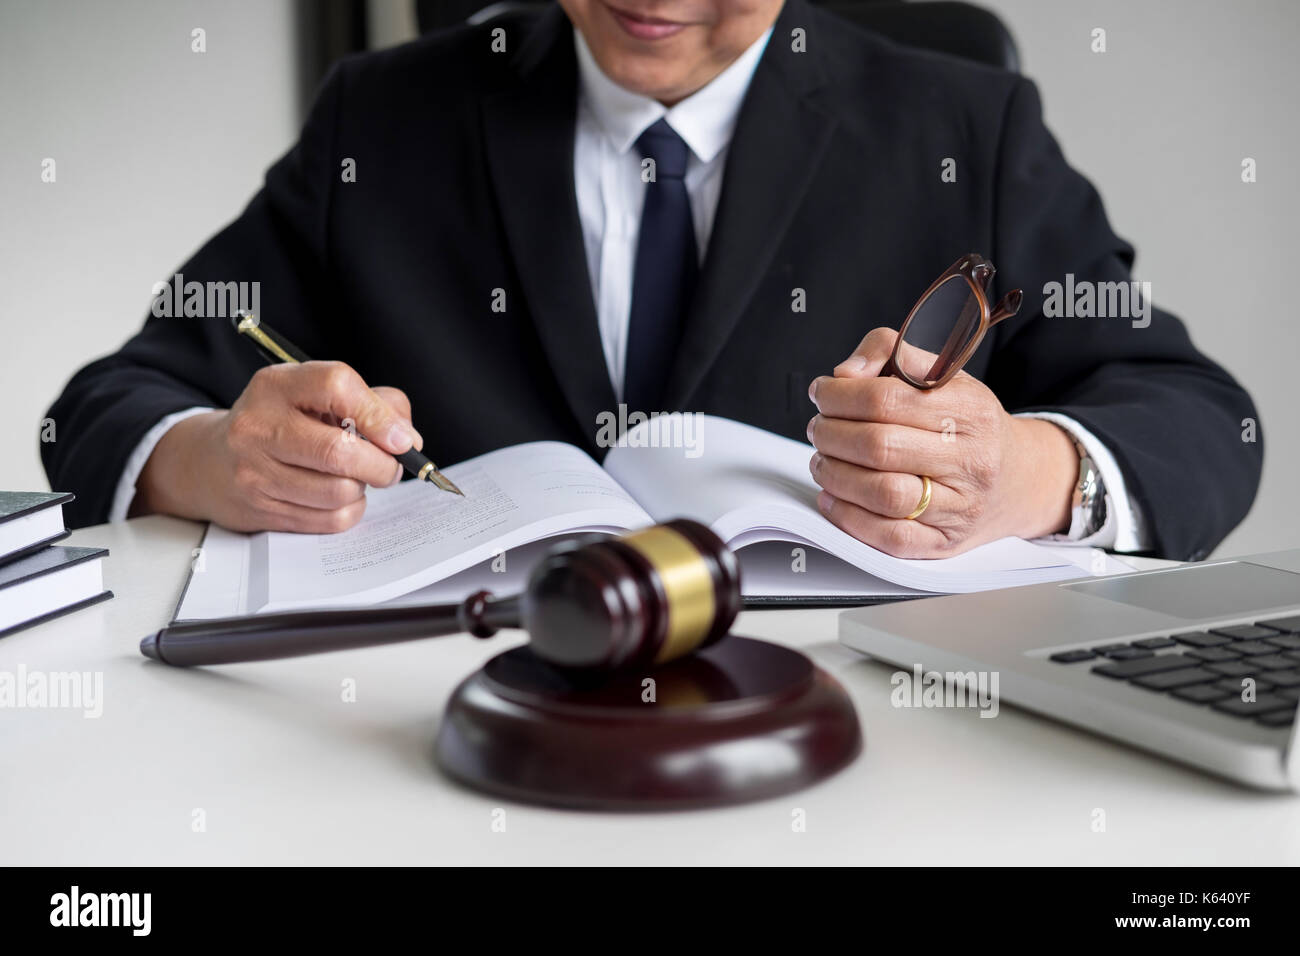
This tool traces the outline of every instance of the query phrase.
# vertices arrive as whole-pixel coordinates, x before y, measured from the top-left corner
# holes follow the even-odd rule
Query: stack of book
[[[17,630],[111,598],[112,592],[104,588],[102,564],[109,551],[104,549],[60,546],[55,543],[68,536],[63,514],[63,505],[74,499],[72,494],[33,492],[0,492],[0,637]]]

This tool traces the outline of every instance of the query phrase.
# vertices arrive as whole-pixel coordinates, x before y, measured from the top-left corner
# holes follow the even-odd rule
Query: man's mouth
[[[636,39],[648,41],[663,39],[676,34],[685,28],[687,24],[631,13],[606,4],[614,18],[625,32]]]

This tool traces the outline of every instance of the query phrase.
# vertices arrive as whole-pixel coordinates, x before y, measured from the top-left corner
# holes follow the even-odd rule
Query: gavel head
[[[554,548],[533,571],[520,603],[521,624],[529,632],[534,653],[555,666],[599,672],[660,664],[709,645],[726,635],[741,607],[739,566],[735,556],[708,527],[685,518],[611,538],[567,542]]]

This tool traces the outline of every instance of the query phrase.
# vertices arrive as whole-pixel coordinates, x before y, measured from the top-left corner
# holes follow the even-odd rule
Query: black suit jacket
[[[1068,165],[1045,127],[1035,86],[1019,76],[893,45],[797,0],[787,0],[745,99],[728,155],[715,226],[666,395],[665,407],[724,415],[800,439],[813,412],[805,391],[812,377],[828,372],[876,325],[898,326],[918,294],[962,252],[985,252],[999,268],[995,294],[1015,285],[1027,291],[1022,313],[990,334],[967,368],[993,388],[1008,410],[1059,410],[1109,444],[1150,524],[1157,553],[1179,558],[1203,557],[1248,511],[1259,479],[1262,447],[1241,442],[1241,422],[1256,411],[1229,374],[1195,350],[1179,320],[1158,310],[1147,329],[1120,319],[1045,318],[1040,314],[1045,282],[1128,280],[1134,250],[1111,231],[1096,191]],[[314,357],[348,360],[369,382],[404,388],[436,460],[449,463],[517,442],[555,438],[596,454],[597,414],[617,407],[603,358],[575,201],[573,158],[577,73],[570,24],[553,6],[431,36],[392,50],[344,59],[330,72],[296,146],[274,166],[247,209],[181,268],[187,281],[260,281],[262,317]],[[106,519],[116,481],[133,446],[161,416],[199,403],[228,408],[261,362],[224,318],[152,318],[119,352],[81,369],[52,408],[59,441],[42,446],[51,486],[78,493],[68,518],[76,526]],[[490,29],[507,30],[507,53],[493,53]],[[957,160],[957,183],[940,181],[944,158]],[[792,50],[793,28],[806,30],[807,52]],[[804,289],[807,312],[792,312],[794,289]],[[342,182],[343,160],[355,160],[356,182]]]

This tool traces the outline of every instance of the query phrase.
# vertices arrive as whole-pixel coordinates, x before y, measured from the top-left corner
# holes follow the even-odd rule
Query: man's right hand
[[[297,365],[271,365],[258,370],[231,409],[192,416],[171,427],[156,445],[138,480],[130,515],[161,513],[214,522],[236,531],[270,530],[317,533],[341,532],[357,523],[365,509],[365,486],[384,487],[400,481],[403,469],[393,456],[424,445],[411,423],[409,400],[398,388],[370,388],[346,363],[313,361]]]

